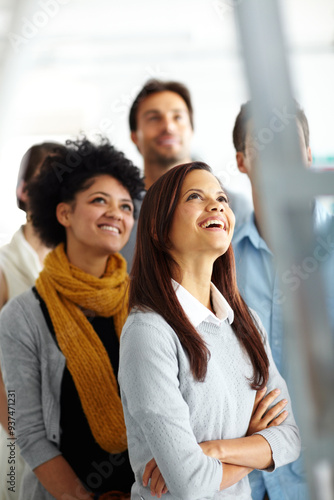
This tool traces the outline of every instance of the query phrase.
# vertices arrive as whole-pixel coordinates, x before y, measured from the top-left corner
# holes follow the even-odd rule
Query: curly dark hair
[[[64,149],[52,156],[48,156],[43,163],[39,173],[29,184],[27,188],[29,197],[29,209],[33,226],[44,244],[50,247],[56,247],[59,243],[67,241],[65,229],[58,221],[56,215],[56,208],[59,203],[64,202],[69,203],[74,201],[77,193],[89,187],[89,180],[100,175],[109,175],[121,183],[128,191],[132,200],[139,200],[144,189],[144,183],[139,169],[119,151],[114,148],[106,138],[102,137],[99,144],[94,144],[85,137],[74,141],[67,140]],[[135,207],[134,217],[137,216]]]

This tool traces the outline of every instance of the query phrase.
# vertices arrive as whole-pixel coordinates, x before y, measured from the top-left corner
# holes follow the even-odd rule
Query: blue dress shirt
[[[278,274],[275,270],[274,257],[266,243],[259,234],[254,221],[254,213],[252,213],[248,220],[236,230],[234,237],[232,241],[235,254],[238,286],[241,294],[249,307],[255,310],[259,316],[267,332],[275,363],[289,386],[289,374],[287,368],[284,364],[283,349],[283,326],[281,308],[283,297],[280,290]],[[253,500],[263,500],[266,491],[271,500],[308,500],[309,498],[302,458],[297,461],[279,468],[271,474],[261,471],[255,470],[249,476]]]

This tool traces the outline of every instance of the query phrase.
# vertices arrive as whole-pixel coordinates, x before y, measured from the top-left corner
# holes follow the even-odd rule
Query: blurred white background
[[[15,190],[17,173],[22,155],[33,144],[46,140],[62,141],[84,132],[92,139],[96,133],[103,133],[141,168],[142,160],[129,138],[128,117],[129,107],[142,85],[151,77],[179,80],[188,86],[192,95],[195,112],[195,134],[193,142],[193,157],[208,162],[222,179],[226,186],[250,194],[246,177],[237,173],[231,136],[233,125],[241,103],[249,98],[238,41],[232,0],[170,0],[166,2],[150,0],[93,0],[0,0],[0,97],[1,109],[0,144],[0,244],[7,242],[25,216],[16,206]],[[333,116],[334,112],[334,0],[282,0],[281,9],[294,93],[304,109],[310,122],[311,144],[315,166],[334,167]]]

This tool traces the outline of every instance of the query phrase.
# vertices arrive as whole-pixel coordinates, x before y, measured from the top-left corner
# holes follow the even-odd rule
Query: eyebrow
[[[204,194],[204,191],[198,188],[191,188],[185,192],[183,196],[185,196],[188,192],[193,191],[194,191]],[[221,191],[217,191],[216,194],[224,194],[226,197],[227,195],[224,191],[220,190]]]
[[[111,197],[110,194],[100,191],[96,192],[94,192],[89,194],[89,197],[94,195],[101,194],[109,198]],[[126,198],[123,198],[119,200],[121,201],[125,201],[133,203],[131,197],[130,199]]]
[[[150,114],[162,114],[163,112],[163,111],[156,109],[150,109],[143,113],[143,115],[144,117]],[[185,109],[179,109],[178,108],[174,109],[168,110],[168,112],[181,113],[187,113],[189,112]]]

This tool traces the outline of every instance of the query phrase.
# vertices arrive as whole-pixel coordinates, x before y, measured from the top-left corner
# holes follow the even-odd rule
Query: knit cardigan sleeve
[[[293,415],[291,400],[285,380],[280,374],[273,359],[267,334],[257,313],[253,310],[250,311],[258,327],[262,337],[269,361],[269,376],[267,384],[267,393],[277,388],[281,390],[279,400],[286,398],[289,402],[285,408],[288,412],[288,417],[280,426],[266,428],[262,431],[255,433],[262,435],[268,442],[272,450],[273,466],[266,470],[272,473],[276,468],[287,464],[294,461],[299,457],[301,448],[300,434]],[[271,406],[277,403],[276,399]]]
[[[142,485],[142,473],[147,462],[154,457],[167,485],[172,498],[193,500],[213,497],[219,488],[222,477],[222,464],[217,460],[204,455],[196,440],[190,424],[189,408],[182,396],[179,386],[178,369],[179,344],[175,333],[157,314],[151,323],[148,319],[155,314],[140,315],[132,314],[126,324],[121,337],[119,380],[126,424],[128,429],[128,438],[130,457],[132,447],[142,450],[142,464],[139,479],[137,470],[136,478]]]
[[[54,412],[51,398],[47,397],[50,403],[48,408],[44,407],[42,393],[50,390],[51,384],[42,384],[41,367],[43,363],[55,363],[58,357],[53,355],[53,349],[57,350],[50,335],[50,344],[45,344],[45,348],[42,347],[40,326],[37,319],[44,321],[41,311],[34,307],[35,299],[30,299],[33,293],[29,291],[16,298],[12,299],[3,309],[0,316],[0,359],[5,385],[8,390],[15,391],[15,436],[22,455],[31,469],[59,455],[60,452],[55,442],[58,438],[56,430],[52,429],[46,430],[45,415]],[[55,369],[54,374],[63,369],[59,366]]]

